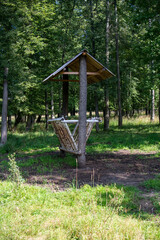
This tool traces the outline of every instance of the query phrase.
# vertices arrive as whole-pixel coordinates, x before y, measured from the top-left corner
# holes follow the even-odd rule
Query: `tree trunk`
[[[93,5],[92,7],[93,3],[92,0],[90,0],[90,16],[91,32],[92,35],[91,36],[92,52],[92,56],[95,57],[96,55],[95,40],[95,29],[94,22],[93,9]],[[99,115],[98,112],[98,103],[97,92],[95,89],[95,109],[96,117],[100,116]],[[96,123],[96,132],[99,132],[99,123],[100,122]]]
[[[41,115],[39,115],[36,121],[36,123],[40,123],[41,121]]]
[[[12,129],[12,126],[11,115],[8,115],[8,128],[11,132]]]
[[[121,127],[122,125],[122,114],[121,99],[121,88],[120,73],[119,58],[119,42],[118,27],[118,21],[117,6],[117,2],[118,1],[114,0],[115,10],[115,21],[116,27],[115,25],[116,29],[115,35],[116,45],[116,60],[117,72],[118,88],[117,86],[118,96],[118,112],[119,110],[118,117],[118,126]]]
[[[155,92],[153,88],[151,91],[151,121],[154,121],[155,119]]]
[[[104,119],[104,131],[105,131],[109,129],[109,86],[108,81],[110,80],[106,79],[105,87],[104,91],[105,97],[105,102]],[[109,5],[109,0],[106,0],[106,65],[108,68],[109,60],[109,32],[110,22]]]
[[[61,117],[62,115],[62,98],[61,100],[62,96],[62,84],[63,83],[59,82],[59,108],[58,117]]]
[[[14,128],[16,128],[21,121],[22,123],[22,116],[21,112],[18,112],[18,115],[15,115],[15,121]]]
[[[63,101],[62,110],[62,114],[66,119],[68,116],[68,98],[69,86],[69,82],[63,82]],[[68,79],[68,75],[64,75],[63,77],[64,79]],[[68,68],[66,68],[66,71],[68,71]]]
[[[86,163],[85,146],[86,148],[86,117],[87,99],[87,70],[86,57],[85,55],[81,55],[80,60],[80,68],[79,72],[80,84],[80,91],[79,110],[79,131],[78,146],[79,152],[80,150],[80,155],[78,155],[78,166],[81,168],[85,167]]]
[[[8,75],[8,68],[5,68],[4,73],[3,89],[3,96],[2,111],[2,116],[1,131],[1,144],[4,145],[7,141],[7,118],[8,102],[8,83],[7,79]]]
[[[95,93],[95,114],[97,118],[99,117],[99,113],[98,104],[98,99],[96,91]],[[99,123],[96,123],[96,131],[98,134],[99,130]]]
[[[54,110],[54,102],[53,89],[53,85],[51,88],[51,119],[55,117]]]
[[[160,123],[160,85],[159,88],[159,110],[158,108],[159,112],[159,125]]]
[[[92,0],[90,0],[90,17],[91,31],[92,37],[91,35],[92,39],[91,37],[92,51],[92,55],[94,58],[96,54],[95,43],[95,30],[93,16]]]
[[[48,130],[48,98],[47,100],[48,97],[47,90],[45,90],[45,116],[46,128],[45,126],[46,130]]]
[[[32,124],[33,125],[35,121],[36,115],[32,114],[29,114],[27,118],[26,127],[26,131],[28,131],[32,128]]]

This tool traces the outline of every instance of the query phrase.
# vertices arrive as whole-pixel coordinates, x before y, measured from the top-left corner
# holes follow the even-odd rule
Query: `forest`
[[[154,121],[154,112],[158,114],[159,104],[159,50],[160,52],[159,17],[160,4],[158,0],[151,1],[109,1],[105,0],[67,1],[5,1],[1,0],[0,38],[1,50],[0,58],[1,98],[2,104],[3,88],[3,82],[5,69],[8,68],[8,114],[9,124],[11,123],[10,116],[16,116],[15,125],[24,120],[26,121],[26,128],[30,128],[30,123],[35,121],[36,116],[40,120],[41,115],[54,115],[61,114],[62,108],[62,82],[52,82],[48,84],[42,84],[43,80],[63,64],[82,50],[87,49],[89,53],[115,74],[115,76],[106,81],[88,87],[88,103],[87,108],[88,112],[103,112],[106,117],[111,113],[115,115],[119,115],[131,117],[138,112],[144,110],[147,116],[149,113]],[[72,116],[78,111],[78,84],[72,83],[69,88],[69,111]],[[105,130],[109,126],[104,126]]]
[[[1,132],[0,155],[0,240],[53,240],[69,240],[73,239],[82,240],[160,240],[160,82],[160,1],[156,0],[11,0],[0,0],[0,120]],[[68,84],[68,100],[64,94],[64,79],[58,76],[58,81],[43,81],[49,76],[79,53],[90,56],[112,72],[113,76],[93,84],[87,84],[87,100],[86,111],[81,114],[81,70],[77,71],[76,80],[68,74],[66,80],[71,80]],[[60,119],[64,125],[68,124],[72,141],[78,145],[78,150],[73,154],[63,151],[61,141],[68,136],[64,134],[62,139],[58,139],[56,129],[50,119]],[[95,122],[92,132],[88,130],[90,126],[86,124],[86,117],[90,123]],[[85,160],[81,166],[79,158],[82,154],[82,147]],[[85,126],[80,123],[82,115],[85,115]],[[85,127],[82,140],[79,136]],[[90,74],[96,75],[95,71],[89,70]],[[66,67],[63,72],[68,71]]]

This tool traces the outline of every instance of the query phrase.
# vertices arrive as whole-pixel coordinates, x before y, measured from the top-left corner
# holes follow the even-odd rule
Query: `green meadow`
[[[59,170],[66,164],[72,167],[76,167],[76,161],[74,156],[68,154],[66,158],[54,157],[48,154],[53,151],[58,152],[59,142],[50,125],[49,131],[45,131],[43,123],[40,125],[35,125],[31,132],[24,132],[24,126],[20,125],[16,132],[9,132],[7,144],[0,149],[0,166],[1,172],[8,171],[8,179],[0,181],[0,240],[6,240],[10,239],[15,240],[39,240],[58,239],[63,240],[72,239],[83,240],[94,239],[119,240],[128,239],[133,240],[160,239],[160,200],[159,196],[160,188],[160,178],[158,174],[154,179],[146,180],[140,188],[113,184],[104,186],[98,185],[94,187],[87,185],[77,189],[74,185],[63,191],[51,190],[46,187],[41,187],[25,183],[25,174],[23,174],[26,167],[40,166],[37,174],[44,174],[52,168]],[[112,119],[110,129],[107,133],[102,131],[103,127],[100,123],[100,131],[98,134],[94,129],[87,143],[87,153],[91,154],[118,151],[123,149],[148,153],[152,152],[153,156],[159,157],[160,138],[160,128],[157,122],[151,124],[148,118],[142,117],[129,120],[125,118],[123,127],[118,129],[116,119]],[[154,191],[154,196],[150,198],[154,208],[154,213],[141,210],[141,202],[144,198],[143,191],[150,193]],[[14,153],[15,155],[15,162],[11,162],[6,158]],[[40,152],[44,154],[39,156]]]

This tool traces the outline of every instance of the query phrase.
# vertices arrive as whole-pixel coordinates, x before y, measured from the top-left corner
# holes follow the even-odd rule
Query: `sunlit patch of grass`
[[[160,191],[160,175],[157,175],[154,179],[150,179],[144,182],[143,181],[143,186],[144,186],[148,189],[157,190],[155,191]]]
[[[137,209],[135,201],[135,190],[115,186],[98,186],[93,188],[87,185],[78,190],[72,189],[65,192],[59,192],[55,193],[43,188],[24,185],[17,187],[15,184],[7,182],[0,182],[0,240],[11,239],[15,240],[26,239],[87,239],[85,240],[92,239],[133,239],[137,240],[142,239],[159,239],[160,235],[160,230],[158,221],[151,217],[147,221],[135,216],[133,217],[130,209]]]
[[[94,128],[89,139],[87,143],[87,150],[89,153],[94,152],[117,151],[121,149],[126,149],[131,151],[136,150],[142,151],[149,152],[153,151],[158,152],[160,151],[160,142],[159,138],[160,134],[160,129],[159,125],[157,121],[151,123],[148,117],[142,117],[135,119],[128,119],[124,118],[123,124],[123,128],[118,128],[117,123],[117,119],[112,119],[110,122],[110,127],[109,131],[105,132],[102,131],[103,127],[103,123],[100,128],[102,130],[98,133],[97,134]]]

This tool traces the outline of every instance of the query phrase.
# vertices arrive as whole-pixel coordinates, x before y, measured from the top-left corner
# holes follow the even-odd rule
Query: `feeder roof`
[[[66,75],[79,75],[79,59],[81,55],[86,55],[87,69],[87,83],[89,84],[96,83],[111,77],[115,75],[109,70],[105,67],[92,56],[85,50],[83,50],[73,58],[66,63],[50,75],[45,79],[42,81],[45,82],[49,80],[52,81],[65,81],[70,82],[68,81],[75,82],[79,82],[79,80],[78,79],[74,80],[72,79],[68,79],[68,77],[65,78]],[[55,78],[59,75],[63,75],[63,78],[61,79]]]

